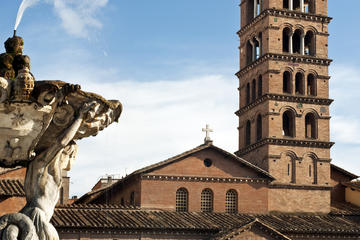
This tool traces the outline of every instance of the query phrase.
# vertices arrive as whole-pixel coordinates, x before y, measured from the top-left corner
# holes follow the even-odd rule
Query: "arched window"
[[[251,64],[253,61],[253,45],[252,41],[248,40],[247,44],[246,45],[246,55],[247,65]]]
[[[292,33],[290,29],[290,28],[287,27],[283,29],[283,52],[290,53],[292,53],[291,48],[290,50],[291,38]]]
[[[257,117],[256,124],[256,140],[258,141],[262,139],[262,117],[260,113]]]
[[[212,190],[208,189],[204,189],[201,194],[201,211],[204,212],[212,212],[213,210],[213,194]]]
[[[316,86],[316,80],[314,75],[313,74],[309,74],[307,77],[307,95],[311,96],[315,96],[317,95]]]
[[[316,118],[314,113],[308,113],[305,117],[305,137],[307,138],[316,139],[317,137],[317,129]]]
[[[262,80],[262,75],[260,75],[258,81],[258,97],[259,99],[262,95],[262,83],[263,85]]]
[[[305,45],[305,49],[304,51],[306,55],[315,56],[316,52],[315,53],[316,47],[315,48],[316,43],[315,40],[315,36],[313,32],[312,31],[308,31],[305,36],[305,41],[304,39]]]
[[[246,97],[246,105],[250,104],[250,83],[247,83],[246,88],[246,95],[245,93]]]
[[[121,205],[124,206],[125,205],[124,198],[121,198]]]
[[[303,34],[301,30],[300,29],[296,29],[294,33],[292,38],[293,42],[292,47],[293,45],[293,53],[302,54],[303,54]]]
[[[245,137],[245,144],[246,146],[250,145],[251,141],[251,125],[250,121],[248,121],[246,122]]]
[[[238,210],[237,207],[238,198],[237,193],[235,190],[228,190],[226,194],[226,199],[225,203],[226,213],[237,213]]]
[[[295,114],[290,110],[288,110],[283,113],[283,132],[283,136],[291,137],[295,137]]]
[[[177,190],[176,195],[176,211],[179,212],[187,212],[188,210],[188,192],[185,188],[181,188]]]
[[[301,11],[301,5],[300,4],[301,0],[293,0],[293,10],[300,11]]]
[[[290,72],[289,71],[285,71],[283,74],[283,91],[284,93],[288,93],[291,94],[292,92],[292,77]]]
[[[130,205],[135,205],[135,192],[133,192],[135,191],[131,192],[130,197]]]
[[[300,72],[298,72],[295,76],[295,93],[297,94],[304,95],[305,91],[304,90],[304,75]]]
[[[289,9],[289,0],[283,0],[283,8],[285,9]]]
[[[256,10],[255,5],[255,1],[257,0],[249,0],[246,2],[247,6],[247,23],[248,23],[254,18]]]
[[[252,96],[251,94],[252,98],[252,102],[254,102],[256,99],[256,95],[257,97],[256,92],[256,81],[254,78],[252,81]]]
[[[314,14],[315,12],[315,1],[313,0],[304,0],[304,12],[306,13],[310,13]]]

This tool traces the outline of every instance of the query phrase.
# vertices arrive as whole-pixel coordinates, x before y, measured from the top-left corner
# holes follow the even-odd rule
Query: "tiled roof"
[[[348,171],[333,164],[331,164],[331,168],[336,170],[348,176],[352,179],[355,179],[360,177],[356,175],[352,173],[351,173]]]
[[[343,234],[360,236],[360,225],[348,219],[339,216],[327,215],[292,215],[288,214],[266,215],[259,215],[237,214],[215,213],[185,212],[183,213],[170,211],[131,209],[124,207],[97,205],[70,205],[66,206],[57,207],[53,216],[52,222],[57,229],[70,229],[74,230],[78,229],[99,230],[110,229],[113,231],[117,230],[121,231],[128,230],[138,231],[143,230],[180,231],[203,231],[215,233],[242,227],[257,219],[262,223],[285,235],[294,234]]]
[[[24,180],[16,179],[0,179],[0,195],[5,196],[25,196],[23,181]]]
[[[358,180],[356,181],[354,181],[342,183],[343,185],[348,187],[353,188],[359,191],[360,189],[360,181]]]
[[[357,206],[349,203],[341,202],[334,202],[336,203],[331,203],[331,214],[334,215],[338,215],[345,216],[343,215],[352,216],[359,216],[360,218],[360,207]]]

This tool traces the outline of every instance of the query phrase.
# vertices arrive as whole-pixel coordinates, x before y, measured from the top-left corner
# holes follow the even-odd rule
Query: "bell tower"
[[[327,0],[242,0],[240,5],[241,9],[241,28],[238,34],[240,38],[240,71],[236,74],[239,79],[239,89],[240,96],[239,109],[236,113],[239,119],[239,148],[236,155],[245,159],[269,172],[276,180],[271,183],[269,193],[269,211],[313,211],[328,212],[330,205],[330,149],[333,144],[330,140],[329,127],[330,116],[329,107],[332,101],[329,97],[329,79],[328,68],[331,62],[328,58],[328,28],[331,18],[327,16]],[[301,196],[309,200],[301,203]],[[287,206],[290,200],[293,206]]]

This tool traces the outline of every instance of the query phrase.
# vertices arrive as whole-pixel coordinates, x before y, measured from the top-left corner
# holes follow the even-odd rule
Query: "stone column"
[[[293,10],[293,0],[288,0],[289,2],[289,10]]]
[[[300,37],[300,53],[301,55],[305,55],[304,47],[305,45],[305,36],[303,32],[302,35]]]
[[[292,54],[293,54],[293,35],[292,31],[289,35],[289,53]]]
[[[304,12],[304,0],[300,0],[300,6],[301,12]]]
[[[257,15],[257,0],[253,0],[254,6],[254,19]]]

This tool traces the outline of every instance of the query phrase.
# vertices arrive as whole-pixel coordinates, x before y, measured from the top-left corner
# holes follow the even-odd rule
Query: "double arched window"
[[[295,94],[298,95],[305,95],[305,94],[312,97],[317,96],[317,84],[315,75],[312,73],[308,74],[306,78],[306,83],[305,80],[305,76],[303,72],[297,72],[295,75]],[[289,94],[293,94],[293,76],[291,72],[289,71],[284,71],[283,76],[283,93]],[[306,87],[306,92],[305,90]]]
[[[246,53],[247,65],[251,64],[253,62],[262,56],[262,33],[259,33],[258,35],[248,40],[246,44]]]
[[[204,189],[201,193],[201,211],[204,212],[213,212],[213,194],[212,190],[207,188],[208,189]]]
[[[188,192],[185,188],[181,188],[176,191],[176,211],[179,212],[187,212],[188,210]]]

